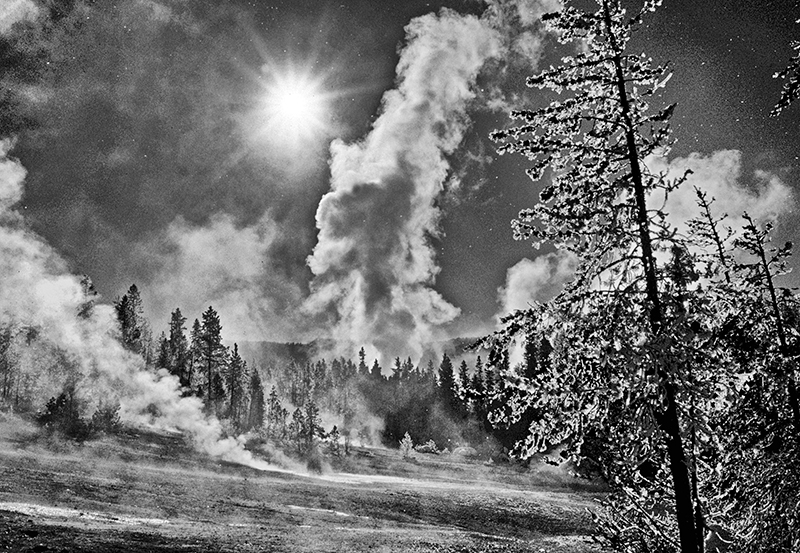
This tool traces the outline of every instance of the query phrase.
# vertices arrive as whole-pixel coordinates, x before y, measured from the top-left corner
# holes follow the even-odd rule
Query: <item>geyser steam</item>
[[[318,242],[308,263],[315,276],[305,308],[311,312],[331,315],[332,337],[341,348],[352,351],[362,345],[371,346],[385,356],[421,354],[420,345],[430,341],[433,328],[455,318],[460,311],[431,288],[438,271],[429,237],[437,235],[440,213],[435,202],[443,188],[449,166],[445,157],[458,146],[467,127],[466,105],[475,96],[471,88],[484,62],[501,53],[501,34],[480,19],[444,10],[438,15],[427,15],[413,20],[406,28],[408,41],[397,67],[398,87],[384,94],[381,113],[363,142],[348,145],[336,140],[331,147],[331,191],[322,198],[317,212]]]
[[[7,156],[13,144],[10,140],[0,140],[0,282],[0,325],[35,329],[38,337],[29,348],[45,343],[61,351],[69,366],[61,366],[55,374],[51,371],[39,378],[47,394],[57,394],[69,378],[77,383],[77,391],[83,400],[95,406],[102,400],[118,399],[124,420],[151,424],[163,428],[175,428],[186,432],[198,447],[212,455],[231,461],[261,467],[235,438],[222,438],[222,430],[218,420],[203,413],[201,400],[194,397],[181,397],[177,379],[171,375],[146,371],[142,359],[123,348],[114,336],[118,332],[112,306],[97,304],[89,316],[77,316],[86,299],[79,279],[67,272],[66,264],[54,250],[39,237],[28,230],[22,216],[12,208],[21,199],[26,171],[18,161]],[[28,380],[36,380],[37,374],[27,374]],[[48,399],[46,395],[38,398],[42,403]],[[36,367],[26,367],[33,372]]]

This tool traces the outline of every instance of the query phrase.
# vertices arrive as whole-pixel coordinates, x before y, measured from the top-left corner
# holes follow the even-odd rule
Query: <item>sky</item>
[[[419,353],[423,340],[490,332],[500,314],[552,296],[571,273],[573,261],[561,254],[512,240],[510,219],[537,200],[538,186],[525,177],[525,158],[497,155],[487,134],[508,124],[508,109],[541,103],[540,93],[525,89],[524,78],[568,52],[543,30],[537,16],[558,6],[555,0],[400,2],[300,0],[275,1],[137,0],[98,2],[83,0],[6,0],[0,9],[0,152],[25,169],[24,188],[13,204],[31,235],[41,237],[58,255],[67,273],[89,275],[105,301],[112,301],[136,282],[155,332],[165,329],[176,306],[192,321],[210,304],[221,314],[224,336],[231,340],[303,341],[323,337],[393,356]],[[799,104],[775,119],[767,116],[779,96],[780,82],[771,77],[791,58],[790,40],[800,38],[800,9],[793,0],[702,2],[667,0],[633,39],[630,49],[672,63],[673,75],[664,92],[663,103],[678,102],[673,122],[675,146],[667,157],[651,163],[671,175],[692,167],[694,183],[708,189],[736,225],[743,209],[777,223],[777,240],[797,240],[795,197],[800,186]],[[679,194],[670,200],[675,224],[692,216],[691,198]],[[286,89],[298,90],[305,104],[292,107],[279,102]]]

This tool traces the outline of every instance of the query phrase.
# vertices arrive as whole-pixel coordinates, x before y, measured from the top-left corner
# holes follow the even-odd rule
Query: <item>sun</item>
[[[253,152],[267,159],[280,162],[281,166],[290,172],[311,166],[309,155],[316,159],[322,157],[327,159],[327,150],[332,141],[348,131],[343,119],[343,113],[356,98],[370,89],[361,84],[357,86],[342,86],[342,81],[346,76],[346,66],[336,60],[320,63],[317,55],[311,55],[306,59],[293,59],[291,55],[283,60],[271,56],[265,48],[264,62],[258,69],[252,68],[253,86],[246,109],[237,114],[236,119]]]
[[[294,147],[314,140],[327,134],[328,121],[327,123],[328,102],[326,96],[321,89],[321,83],[306,74],[287,71],[286,73],[274,75],[271,83],[266,86],[264,105],[265,130],[275,142],[283,142]]]

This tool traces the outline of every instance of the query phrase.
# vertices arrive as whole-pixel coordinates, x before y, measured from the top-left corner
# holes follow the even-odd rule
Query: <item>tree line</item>
[[[511,450],[527,431],[525,424],[495,425],[489,420],[490,413],[502,402],[500,368],[484,365],[480,355],[472,367],[463,359],[457,368],[445,352],[437,364],[430,358],[424,366],[414,364],[411,358],[395,358],[391,366],[384,369],[377,359],[368,360],[362,347],[356,361],[343,357],[307,359],[308,355],[297,355],[290,359],[274,360],[257,365],[242,360],[237,343],[227,348],[223,343],[219,314],[211,306],[195,321],[187,338],[185,320],[179,309],[172,312],[168,331],[160,334],[155,347],[147,347],[147,342],[125,341],[126,336],[148,336],[147,324],[138,307],[136,316],[125,315],[121,306],[140,305],[139,293],[133,285],[126,295],[116,303],[123,343],[150,360],[154,368],[165,370],[179,379],[184,393],[202,398],[208,410],[228,424],[232,433],[261,432],[264,437],[301,454],[310,452],[319,439],[334,442],[332,447],[347,454],[351,443],[397,445],[408,432],[416,443],[432,443],[437,451],[464,445],[482,447],[488,455]],[[536,364],[538,358],[531,348],[525,358]],[[323,428],[321,414],[332,422]]]
[[[362,347],[356,361],[343,357],[310,359],[305,353],[264,362],[245,361],[236,343],[226,346],[220,314],[210,305],[187,329],[187,319],[178,307],[171,312],[167,327],[155,338],[138,288],[135,284],[113,302],[116,341],[141,361],[143,369],[173,376],[182,394],[201,398],[206,413],[219,419],[228,435],[251,434],[304,458],[323,445],[338,455],[348,455],[353,443],[397,446],[407,433],[418,444],[428,444],[427,451],[435,452],[470,444],[489,456],[509,451],[527,434],[526,420],[506,426],[492,424],[489,415],[503,404],[501,373],[504,368],[485,365],[479,355],[473,365],[462,359],[457,367],[446,353],[419,366],[410,359],[396,359],[384,369],[377,359],[368,360]],[[0,331],[0,402],[5,409],[32,416],[47,430],[80,440],[99,434],[119,431],[125,428],[119,417],[119,404],[109,399],[90,408],[77,360],[47,341],[36,328],[8,325]],[[85,299],[75,316],[91,318],[98,297],[89,277],[82,280]],[[56,394],[49,397],[54,385],[59,387]],[[537,359],[532,350],[527,359]]]

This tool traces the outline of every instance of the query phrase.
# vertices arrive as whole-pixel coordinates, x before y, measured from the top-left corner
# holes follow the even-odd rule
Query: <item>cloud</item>
[[[688,170],[692,171],[683,185],[670,195],[665,206],[668,222],[684,233],[686,221],[699,216],[694,187],[698,188],[715,200],[712,208],[715,218],[727,213],[727,218],[723,224],[736,230],[743,225],[742,212],[747,211],[750,216],[759,221],[774,220],[792,211],[795,202],[791,188],[774,173],[762,170],[756,170],[750,178],[742,173],[742,152],[735,150],[721,150],[708,155],[693,153],[686,157],[669,160],[662,158],[650,158],[645,163],[653,174],[663,173],[670,180],[679,178]],[[661,206],[664,196],[652,198],[651,206]]]
[[[31,0],[4,0],[0,7],[0,35],[8,33],[13,25],[20,22],[34,20],[39,14],[39,7]]]
[[[535,260],[523,259],[507,270],[506,284],[498,290],[498,300],[501,305],[500,316],[508,314],[514,311],[528,309],[532,301],[545,302],[555,297],[572,277],[577,266],[577,258],[571,253],[563,251],[538,256]]]
[[[415,19],[406,27],[408,40],[397,67],[398,88],[384,94],[381,113],[364,142],[349,144],[338,141],[331,145],[331,191],[322,198],[317,211],[318,242],[308,262],[315,276],[306,308],[310,313],[327,313],[331,319],[333,338],[347,349],[370,344],[386,356],[420,354],[423,343],[430,341],[432,329],[453,319],[460,311],[431,288],[438,271],[430,237],[437,235],[440,213],[435,201],[442,191],[449,167],[445,157],[459,145],[468,125],[466,106],[475,95],[471,87],[485,61],[501,53],[499,35],[480,19],[443,11],[439,16],[429,15]]]
[[[163,3],[152,0],[135,0],[136,5],[149,10],[151,19],[159,22],[166,23],[172,22],[184,24],[189,18],[184,15],[176,14],[173,9]],[[188,27],[192,28],[193,24]]]
[[[541,22],[541,15],[559,10],[562,6],[560,0],[518,0],[508,1],[488,0],[484,19],[501,34],[505,52],[501,58],[491,63],[487,73],[491,76],[482,82],[481,101],[484,109],[507,112],[517,109],[524,109],[535,95],[526,87],[523,75],[537,71],[545,52],[546,41],[548,34]]]
[[[519,54],[529,60],[533,66],[537,66],[544,52],[543,45],[544,36],[537,32],[525,31],[516,38],[513,43],[513,49]]]
[[[488,7],[487,18],[512,33],[520,28],[529,28],[539,25],[542,16],[563,9],[563,2],[559,0],[485,0]]]
[[[0,209],[6,211],[21,199],[23,190],[22,183],[26,175],[26,171],[19,161],[7,157],[9,152],[13,146],[13,141],[10,139],[1,139],[0,144],[0,173]]]

